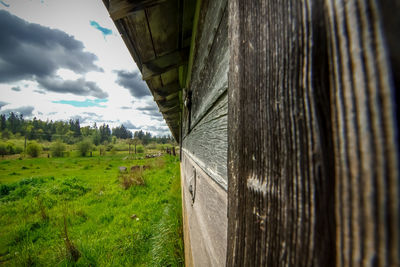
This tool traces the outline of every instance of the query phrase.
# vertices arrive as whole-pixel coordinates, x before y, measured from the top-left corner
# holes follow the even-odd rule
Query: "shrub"
[[[6,144],[2,142],[0,142],[0,155],[2,156],[7,155],[7,151]]]
[[[86,156],[86,155],[90,150],[91,152],[92,147],[92,143],[90,139],[85,139],[77,144],[77,148],[81,156]]]
[[[35,141],[31,141],[27,146],[27,154],[31,156],[32,157],[37,157],[41,154],[40,153],[42,150],[41,146]]]
[[[153,150],[157,149],[157,144],[153,143],[151,143],[147,145],[146,148],[149,149]]]
[[[99,152],[100,156],[105,156],[107,150],[105,145],[100,145],[99,148]]]
[[[15,154],[15,145],[11,142],[7,142],[6,145],[7,154],[10,155]]]
[[[144,147],[140,145],[136,147],[136,152],[139,153],[144,153]]]
[[[16,147],[13,142],[7,141],[9,142],[0,142],[0,155],[2,156],[7,155],[18,154],[22,152],[24,150],[20,147]]]
[[[21,154],[23,152],[23,148],[19,146],[16,146],[15,149],[15,154]]]
[[[111,144],[109,144],[105,145],[105,147],[106,151],[110,151],[115,147]]]
[[[13,138],[13,135],[9,130],[5,129],[1,134],[2,138],[5,139],[9,139]]]
[[[134,185],[138,186],[142,186],[146,184],[142,175],[142,171],[140,170],[132,173],[130,173],[120,174],[120,175],[119,179],[122,187],[126,190],[130,188],[130,187]]]
[[[66,149],[66,148],[65,144],[60,141],[58,141],[53,144],[52,143],[51,149],[51,153],[53,157],[63,157],[64,153]]]

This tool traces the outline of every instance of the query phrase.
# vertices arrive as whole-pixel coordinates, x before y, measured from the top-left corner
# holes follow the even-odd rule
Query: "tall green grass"
[[[137,159],[121,154],[98,157],[41,158],[11,159],[0,161],[0,265],[13,266],[183,266],[183,254],[179,165],[178,158],[167,155],[160,158],[148,159]],[[141,173],[144,183],[134,184],[125,189],[121,182],[121,175],[117,167],[122,166],[130,167],[134,165],[147,165],[151,167]]]

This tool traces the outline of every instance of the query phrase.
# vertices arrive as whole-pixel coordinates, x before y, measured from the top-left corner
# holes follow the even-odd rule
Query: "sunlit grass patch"
[[[19,266],[35,265],[44,266],[183,266],[179,169],[179,161],[177,157],[166,156],[150,159],[136,159],[117,154],[100,157],[48,158],[9,159],[0,161],[0,166],[5,169],[0,171],[0,265]],[[150,166],[137,172],[130,172],[130,166]],[[132,184],[125,189],[121,183],[123,177],[127,177]],[[127,174],[120,173],[118,166],[127,166]],[[11,177],[7,174],[14,172],[20,173]]]

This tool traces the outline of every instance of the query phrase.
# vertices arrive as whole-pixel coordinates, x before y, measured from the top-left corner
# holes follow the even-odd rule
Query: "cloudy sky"
[[[45,120],[66,120],[78,118],[82,125],[89,125],[106,123],[113,127],[122,124],[132,131],[142,129],[157,135],[170,134],[145,82],[141,80],[141,75],[101,0],[0,0],[0,113],[7,114],[12,111],[23,114],[26,119],[35,117]]]

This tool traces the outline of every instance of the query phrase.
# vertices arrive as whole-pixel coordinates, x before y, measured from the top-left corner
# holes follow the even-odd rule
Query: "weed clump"
[[[61,196],[65,200],[70,200],[84,195],[91,190],[91,188],[84,186],[82,181],[76,178],[68,178],[70,179],[66,179],[59,184],[56,184],[52,189],[51,187],[50,193]]]
[[[126,190],[135,185],[136,186],[141,186],[145,185],[145,181],[143,177],[143,171],[140,169],[132,171],[129,173],[120,173],[119,175],[119,179],[122,187]]]
[[[49,217],[46,211],[46,207],[45,206],[42,198],[41,197],[37,197],[37,204],[39,208],[40,214],[40,218],[41,216],[42,220],[47,221],[49,220]]]
[[[79,251],[75,246],[71,240],[69,239],[67,225],[65,213],[63,219],[64,225],[64,229],[63,227],[64,233],[64,239],[66,248],[69,258],[75,262],[81,257],[81,253]]]

